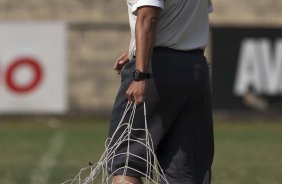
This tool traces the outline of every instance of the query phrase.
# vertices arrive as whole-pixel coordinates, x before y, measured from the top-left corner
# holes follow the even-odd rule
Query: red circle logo
[[[42,68],[36,59],[29,57],[23,57],[17,59],[8,67],[6,75],[6,83],[10,90],[17,93],[24,93],[29,92],[33,90],[37,87],[38,87],[42,80],[43,76],[43,72]],[[29,67],[33,72],[34,73],[33,77],[27,84],[23,85],[19,85],[14,79],[15,74],[17,70],[18,69],[22,67]]]

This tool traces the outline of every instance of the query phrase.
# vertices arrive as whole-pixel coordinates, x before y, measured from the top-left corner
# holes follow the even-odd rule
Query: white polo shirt
[[[211,0],[127,0],[128,7],[129,19],[131,31],[131,42],[129,48],[129,57],[130,59],[135,55],[136,47],[135,37],[136,11],[139,7],[146,6],[153,6],[158,7],[162,9],[162,11],[157,24],[155,46],[167,47],[178,50],[190,50],[200,48],[204,48],[207,44],[208,40],[209,24],[208,14],[213,11],[213,8]]]

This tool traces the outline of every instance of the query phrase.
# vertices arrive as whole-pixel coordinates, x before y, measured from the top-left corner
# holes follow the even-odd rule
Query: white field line
[[[62,133],[57,133],[51,138],[49,148],[41,158],[39,162],[38,167],[34,171],[31,177],[30,182],[31,180],[30,184],[47,184],[50,176],[50,172],[56,163],[57,156],[59,155],[62,150],[65,138],[64,134]]]

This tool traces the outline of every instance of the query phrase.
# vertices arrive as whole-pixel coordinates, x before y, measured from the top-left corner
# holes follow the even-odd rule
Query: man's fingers
[[[143,98],[141,97],[142,98],[138,98],[134,99],[134,102],[137,104],[144,102]]]
[[[124,55],[124,54],[120,56],[117,60],[119,60],[123,59]]]
[[[133,93],[129,92],[127,92],[126,95],[128,99],[128,101],[137,103],[141,103],[144,102],[144,98],[143,95],[135,95],[137,94],[134,95]]]
[[[138,97],[131,95],[132,96],[128,96],[128,101],[138,103],[136,104],[144,102],[143,97]]]
[[[114,65],[114,70],[118,71],[117,72],[117,73],[121,73],[120,72],[124,64],[128,62],[128,55],[129,54],[125,53],[121,55],[116,61]]]
[[[117,70],[119,66],[119,62],[121,61],[117,60],[114,65],[114,69]]]
[[[141,94],[134,96],[134,99],[135,103],[140,103],[144,102],[144,96]]]
[[[128,101],[133,101],[134,99],[133,93],[132,93],[130,89],[129,88],[126,92],[126,95],[128,99]]]
[[[115,63],[114,66],[114,70],[117,70],[118,64],[119,63]]]
[[[119,73],[120,73],[122,67],[124,62],[123,60],[118,60],[115,62],[114,69],[115,70]]]
[[[123,53],[117,60],[119,62],[127,59],[127,53]]]
[[[119,65],[123,65],[126,61],[127,60],[119,60],[118,63]]]

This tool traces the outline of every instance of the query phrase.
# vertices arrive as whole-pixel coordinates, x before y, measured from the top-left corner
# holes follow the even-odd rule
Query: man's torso
[[[190,50],[199,48],[203,48],[206,46],[208,39],[209,24],[208,21],[208,14],[212,11],[212,7],[211,0],[127,0],[129,17],[131,32],[132,37],[129,50],[131,58],[135,53],[136,48],[135,41],[135,29],[136,17],[135,12],[138,7],[149,5],[161,8],[162,12],[157,23],[156,34],[155,46],[167,47],[178,50]]]

